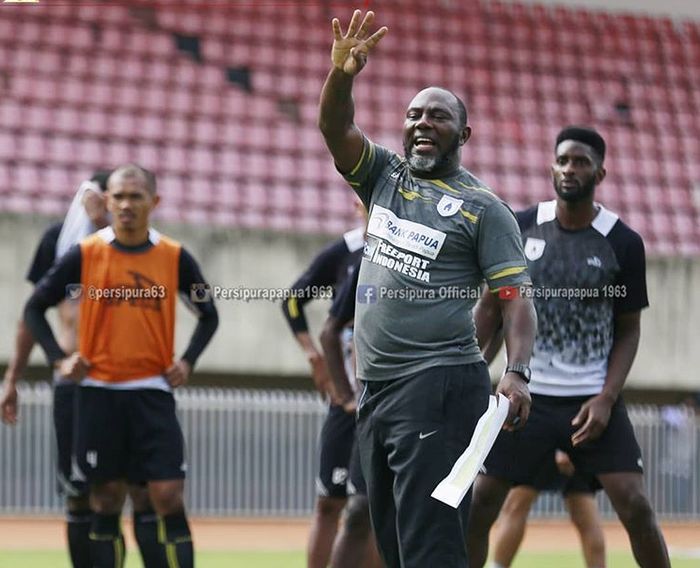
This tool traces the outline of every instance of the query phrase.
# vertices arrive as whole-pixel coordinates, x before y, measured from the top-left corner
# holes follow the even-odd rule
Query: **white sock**
[[[492,561],[490,565],[490,568],[509,568],[494,561]]]

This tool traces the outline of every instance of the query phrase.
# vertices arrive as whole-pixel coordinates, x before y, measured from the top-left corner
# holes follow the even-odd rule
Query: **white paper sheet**
[[[489,406],[477,423],[472,439],[468,447],[458,459],[449,474],[435,488],[431,496],[453,507],[457,508],[468,491],[477,475],[503,426],[508,414],[509,400],[499,392],[498,398],[493,395],[489,397]]]

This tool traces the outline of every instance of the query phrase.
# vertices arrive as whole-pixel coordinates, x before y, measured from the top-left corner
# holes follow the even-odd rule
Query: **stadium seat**
[[[155,9],[157,28],[120,6],[41,6],[33,12],[5,8],[0,15],[0,49],[9,88],[0,105],[0,171],[16,171],[10,161],[22,160],[21,192],[37,177],[54,185],[73,174],[71,168],[136,159],[150,164],[174,189],[159,216],[172,220],[189,219],[288,230],[341,230],[352,224],[351,193],[335,170],[316,126],[319,89],[328,68],[328,16],[320,6],[305,6],[305,23],[298,22],[298,12],[285,6],[251,5],[230,10],[201,10],[196,3],[161,2]],[[409,9],[417,0],[385,3],[382,17],[392,30],[355,91],[358,123],[376,142],[399,147],[403,108],[426,83],[443,83],[466,97],[474,134],[464,152],[464,162],[514,204],[552,197],[548,171],[553,136],[566,123],[591,123],[600,128],[610,141],[609,176],[601,190],[601,199],[637,216],[650,214],[649,249],[691,249],[694,217],[671,218],[672,232],[661,230],[673,209],[693,206],[690,190],[700,179],[700,124],[693,109],[700,106],[697,81],[700,41],[698,26],[663,19],[507,2],[441,4],[421,17]],[[196,35],[200,41],[203,63],[177,51],[172,33]],[[226,67],[246,68],[251,76],[252,93],[226,79]],[[613,106],[619,99],[629,103],[631,122],[625,122]],[[19,197],[6,207],[27,208],[27,201]],[[35,166],[40,159],[48,164],[41,176]],[[196,195],[187,196],[184,185],[198,187]],[[420,26],[423,37],[410,33]]]

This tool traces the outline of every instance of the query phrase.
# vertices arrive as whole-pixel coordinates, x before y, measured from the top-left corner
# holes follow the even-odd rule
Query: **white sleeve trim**
[[[359,250],[364,247],[365,241],[365,237],[364,235],[365,231],[364,227],[358,227],[343,234],[343,238],[348,249],[351,253]]]
[[[553,221],[556,216],[556,200],[550,200],[552,201],[541,202],[538,204],[537,213],[537,218],[536,220],[538,226],[544,223]]]
[[[597,204],[599,208],[599,212],[593,220],[591,226],[603,236],[607,236],[619,219],[618,215],[599,204]]]

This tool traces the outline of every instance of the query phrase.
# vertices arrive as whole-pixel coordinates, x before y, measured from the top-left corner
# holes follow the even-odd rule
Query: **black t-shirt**
[[[290,288],[298,293],[283,303],[283,313],[293,332],[296,333],[308,331],[308,325],[304,312],[304,305],[313,298],[312,288],[332,287],[337,291],[346,280],[351,272],[353,266],[361,259],[364,242],[364,229],[356,229],[346,233],[343,237],[335,241],[322,250],[314,259],[307,269]]]
[[[43,234],[35,252],[34,257],[26,276],[27,280],[36,285],[49,270],[55,261],[57,243],[62,227],[62,223],[60,222],[50,226]]]
[[[336,294],[330,310],[330,314],[337,319],[340,325],[346,325],[354,319],[357,289],[359,277],[359,269],[362,259],[359,257],[356,263],[352,270],[350,277],[347,278]]]
[[[602,207],[589,227],[574,231],[563,229],[555,217],[555,200],[540,204],[516,215],[521,229],[538,319],[538,330],[532,362],[532,381],[530,386],[533,393],[556,396],[579,396],[597,394],[602,388],[607,372],[607,362],[613,344],[615,316],[638,311],[648,306],[645,272],[645,253],[642,238],[619,219],[617,215]]]

